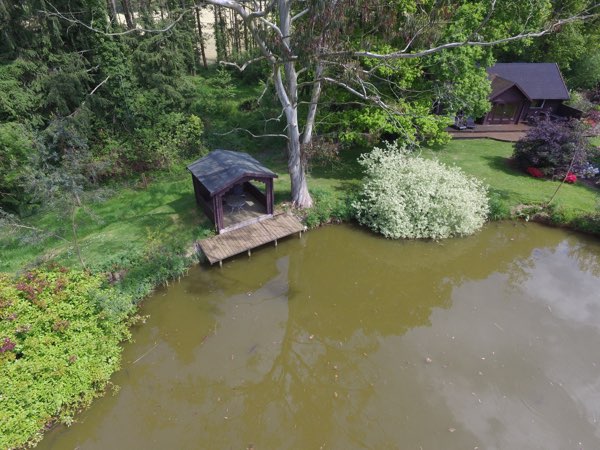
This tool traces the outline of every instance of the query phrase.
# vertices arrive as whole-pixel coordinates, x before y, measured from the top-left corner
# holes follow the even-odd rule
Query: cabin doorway
[[[521,108],[521,103],[495,103],[493,106],[489,116],[489,124],[509,124],[518,122],[518,116],[520,112]]]

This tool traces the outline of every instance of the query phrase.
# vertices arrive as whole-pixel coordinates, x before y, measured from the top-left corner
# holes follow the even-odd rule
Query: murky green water
[[[113,377],[122,390],[99,400],[70,429],[58,428],[47,434],[40,449],[419,449],[600,449],[600,241],[530,224],[492,224],[477,236],[437,243],[387,241],[348,226],[328,227],[253,253],[252,260],[242,257],[215,268],[195,268],[186,279],[149,299],[141,312],[151,315],[146,324],[134,332],[135,342],[125,347],[123,370]]]

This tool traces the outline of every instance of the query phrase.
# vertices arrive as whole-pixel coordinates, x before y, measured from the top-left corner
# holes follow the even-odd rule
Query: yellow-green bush
[[[121,351],[119,343],[128,336],[126,320],[131,307],[105,309],[104,304],[118,302],[128,305],[132,302],[119,296],[111,287],[105,285],[104,276],[60,268],[29,271],[16,279],[0,273],[0,448],[13,448],[40,441],[44,427],[56,419],[69,424],[78,408],[84,407],[105,388],[110,376],[119,366]]]

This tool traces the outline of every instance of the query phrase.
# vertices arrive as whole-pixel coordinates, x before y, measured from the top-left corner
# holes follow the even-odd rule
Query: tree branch
[[[571,23],[590,19],[600,17],[600,14],[596,13],[595,14],[579,15],[556,21],[546,28],[540,31],[522,33],[504,38],[488,41],[473,41],[451,42],[412,53],[405,53],[405,50],[384,54],[365,51],[323,53],[327,56],[346,56],[363,57],[382,60],[401,59],[413,59],[426,56],[448,49],[467,46],[488,47],[524,39],[540,37],[551,33],[561,26]]]
[[[99,88],[109,80],[110,76],[109,74],[102,82],[101,82],[96,86],[93,89],[88,95],[88,98],[94,94]],[[76,115],[81,109],[85,104],[87,100],[87,98],[68,116],[66,117],[71,117]]]
[[[291,18],[291,21],[292,23],[306,14],[311,10],[308,8],[307,8],[305,9]]]
[[[225,136],[233,133],[238,131],[242,131],[247,133],[254,138],[255,138],[278,137],[288,139],[288,136],[284,134],[263,134],[257,135],[253,133],[247,129],[243,128],[235,128],[225,133],[214,133],[215,135],[220,136]]]
[[[241,72],[242,72],[250,65],[256,62],[267,59],[264,55],[259,57],[248,60],[241,66],[234,62],[224,61],[219,61],[219,64],[225,66],[231,66],[236,68]]]
[[[91,91],[88,95],[89,96],[93,95],[101,86],[109,80],[110,76],[111,75],[109,75]]]
[[[55,233],[32,226],[24,224],[15,218],[10,214],[0,209],[0,224],[7,227],[17,229],[23,229],[33,231],[43,235],[48,235],[59,239],[66,242],[70,242],[69,240]]]

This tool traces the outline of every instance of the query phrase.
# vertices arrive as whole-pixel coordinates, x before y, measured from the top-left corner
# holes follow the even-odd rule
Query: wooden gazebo
[[[221,233],[237,227],[233,222],[251,223],[266,217],[272,216],[274,207],[273,180],[277,175],[262,165],[255,159],[247,153],[219,149],[211,152],[206,156],[194,162],[187,167],[192,176],[196,202],[213,222],[217,231]],[[264,192],[252,184],[252,180],[265,184]],[[247,212],[245,206],[256,204],[252,212]]]

